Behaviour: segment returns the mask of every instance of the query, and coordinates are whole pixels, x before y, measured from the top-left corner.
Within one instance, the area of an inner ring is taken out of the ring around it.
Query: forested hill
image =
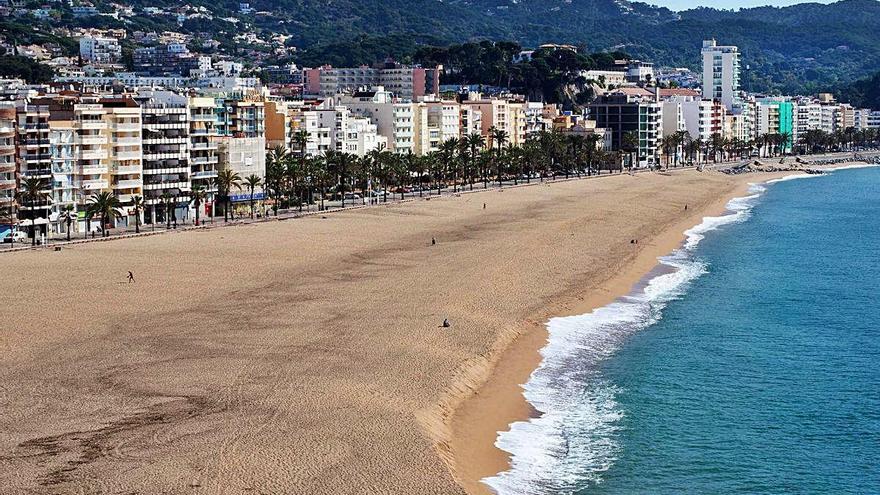
[[[239,0],[129,0],[135,6],[205,6],[213,15],[213,20],[186,21],[182,28],[171,22],[168,26],[157,25],[154,17],[126,21],[128,29],[137,28],[220,32],[233,30],[289,33],[289,43],[299,48],[298,63],[311,64],[323,62],[371,62],[389,55],[403,59],[415,53],[418,45],[442,45],[487,39],[514,41],[527,48],[543,43],[568,43],[584,46],[587,51],[618,50],[665,65],[685,66],[698,69],[701,40],[714,36],[720,43],[740,45],[750,70],[745,82],[746,89],[809,92],[847,83],[880,70],[880,0],[844,0],[831,4],[803,4],[781,8],[766,7],[731,11],[702,8],[677,13],[661,7],[624,0],[249,0],[254,13],[238,14]],[[93,22],[68,18],[61,21],[70,24]],[[94,0],[99,7],[109,6],[112,0]],[[233,17],[240,20],[235,27],[223,19]],[[108,25],[118,21],[104,17],[100,22]]]

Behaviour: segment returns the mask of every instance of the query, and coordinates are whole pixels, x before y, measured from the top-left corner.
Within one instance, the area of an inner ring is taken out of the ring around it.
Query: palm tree
[[[203,186],[197,184],[192,186],[190,195],[192,199],[190,200],[194,203],[195,213],[195,226],[200,226],[200,207],[207,195],[207,193]]]
[[[27,177],[21,184],[21,190],[19,195],[23,202],[27,203],[30,207],[32,238],[32,245],[36,246],[36,209],[37,203],[48,197],[46,191],[49,187],[48,183],[45,179],[33,177]]]
[[[478,150],[482,149],[485,145],[485,140],[481,134],[470,134],[465,139],[470,150],[469,157],[471,161],[471,170],[473,174],[477,169],[476,165],[478,157]],[[470,189],[473,190],[474,181],[472,176],[470,183]]]
[[[252,220],[254,217],[254,192],[255,188],[261,185],[262,181],[260,177],[253,174],[252,175],[245,177],[244,181],[249,190],[250,216]]]
[[[165,209],[166,223],[166,229],[171,229],[172,205],[172,195],[166,191],[161,195],[161,199]]]
[[[218,190],[225,203],[224,214],[224,221],[228,222],[231,200],[230,195],[233,187],[241,191],[241,178],[238,173],[233,171],[230,169],[223,169],[218,173],[217,182]]]
[[[109,192],[105,191],[93,195],[90,199],[92,211],[101,218],[102,232],[102,237],[106,237],[109,233],[106,227],[110,220],[122,217],[121,208],[121,204],[118,197]]]
[[[62,208],[61,219],[65,221],[66,227],[66,240],[69,241],[71,240],[71,225],[76,216],[73,205],[68,204]]]
[[[629,167],[631,170],[634,166],[633,153],[637,162],[638,158],[639,144],[638,132],[634,131],[630,131],[623,134],[621,144],[621,150],[628,154]]]
[[[132,197],[132,204],[134,209],[135,215],[136,229],[136,233],[139,233],[140,217],[140,213],[143,209],[144,205],[143,197],[136,195]]]
[[[274,199],[273,210],[277,217],[278,211],[278,205],[282,191],[281,184],[285,177],[286,167],[289,160],[289,154],[283,145],[278,145],[266,152],[266,173],[265,188],[267,192]]]
[[[442,164],[447,170],[452,169],[453,192],[457,192],[457,167],[455,163],[457,150],[459,145],[457,138],[449,138],[440,144],[439,151],[441,157]]]

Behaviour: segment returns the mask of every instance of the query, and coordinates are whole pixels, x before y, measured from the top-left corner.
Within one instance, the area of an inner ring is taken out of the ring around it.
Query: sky
[[[751,7],[768,5],[781,6],[791,5],[801,3],[807,3],[803,0],[696,0],[642,0],[649,3],[667,7],[673,10],[684,10],[698,6],[704,6],[722,9],[735,9],[745,7]],[[832,0],[810,0],[817,3],[832,3]]]

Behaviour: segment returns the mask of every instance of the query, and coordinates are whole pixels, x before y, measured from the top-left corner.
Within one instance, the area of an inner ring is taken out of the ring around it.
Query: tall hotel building
[[[704,41],[702,47],[703,69],[703,84],[702,93],[704,99],[717,100],[721,101],[728,110],[732,109],[737,100],[740,83],[740,54],[737,46],[719,46],[713,39]]]

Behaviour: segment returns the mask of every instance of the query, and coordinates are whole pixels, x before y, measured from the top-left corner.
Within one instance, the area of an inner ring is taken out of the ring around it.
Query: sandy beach
[[[772,174],[735,176],[689,170],[553,183],[274,222],[69,246],[58,252],[42,250],[0,254],[0,304],[6,309],[0,343],[0,472],[5,493],[487,493],[478,480],[506,468],[507,457],[492,446],[497,431],[530,413],[518,389],[538,363],[547,317],[586,312],[623,294],[682,240],[682,232],[706,215],[721,213],[727,200],[744,192],[747,183],[770,179]],[[125,283],[130,269],[137,282]],[[439,327],[445,317],[452,328]]]

